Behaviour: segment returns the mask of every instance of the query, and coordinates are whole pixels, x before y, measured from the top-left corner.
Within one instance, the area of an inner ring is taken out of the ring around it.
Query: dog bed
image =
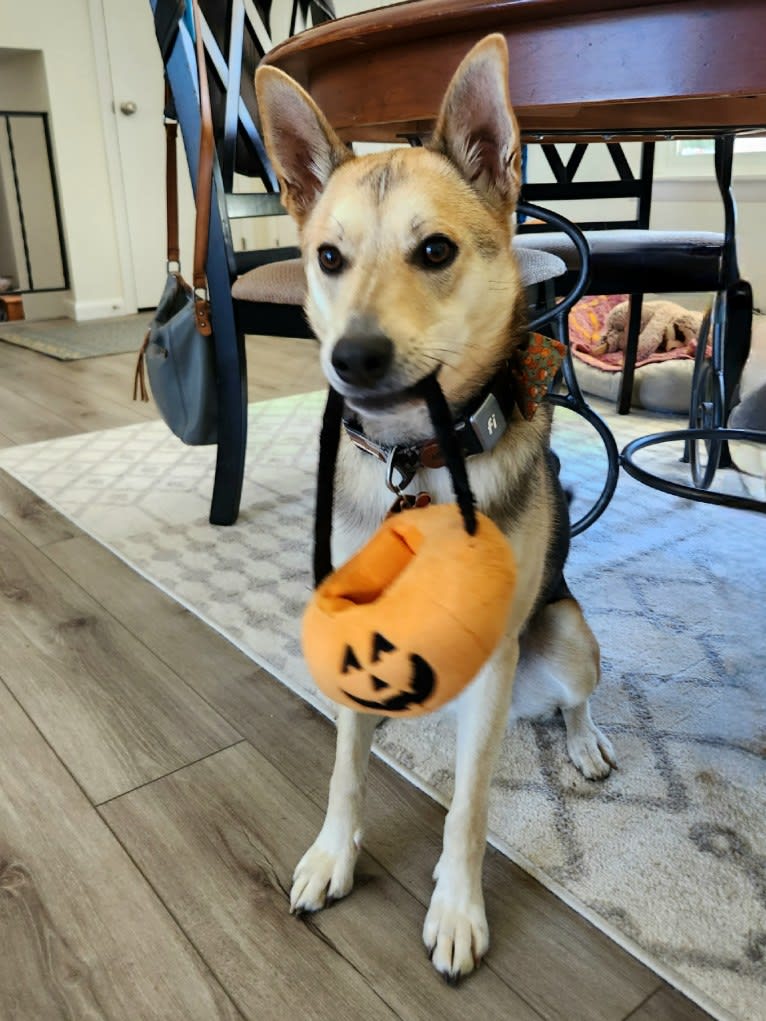
[[[640,340],[641,355],[637,360],[631,402],[634,407],[655,411],[688,414],[696,344],[696,332],[699,316],[668,302],[644,302]],[[586,393],[616,402],[622,385],[622,350],[627,319],[626,312],[627,295],[601,295],[583,299],[570,311],[569,322],[570,340],[579,384]],[[664,350],[663,340],[677,323],[680,342],[670,350]],[[610,350],[602,350],[606,343]]]
[[[753,319],[751,347],[749,357],[743,371],[740,383],[741,402],[731,411],[728,424],[733,428],[766,431],[766,316],[756,314]],[[736,442],[730,444],[730,450],[733,461],[742,472],[766,480],[766,445],[760,444]]]

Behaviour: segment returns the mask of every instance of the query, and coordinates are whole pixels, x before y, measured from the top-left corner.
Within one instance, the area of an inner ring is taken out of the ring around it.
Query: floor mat
[[[60,360],[74,360],[130,352],[138,353],[153,313],[147,312],[128,316],[78,322],[65,318],[25,322],[0,322],[0,340],[33,350]]]
[[[491,792],[490,819],[492,842],[643,961],[718,1017],[749,1021],[765,1015],[766,975],[766,605],[763,600],[766,529],[761,515],[692,503],[655,492],[622,475],[615,498],[602,520],[573,542],[568,578],[602,646],[603,680],[593,699],[593,715],[615,743],[620,768],[602,784],[586,781],[568,762],[561,720],[525,722],[508,729]],[[298,638],[301,615],[309,594],[316,449],[323,395],[311,394],[251,405],[249,453],[241,517],[231,528],[212,528],[207,521],[215,448],[184,448],[159,421],[0,451],[0,465],[225,635],[309,702],[330,713],[306,674]],[[375,752],[440,801],[448,802],[453,784],[454,728],[450,709],[415,722],[388,720],[380,729]],[[601,486],[604,458],[594,432],[572,413],[556,411],[555,444],[566,480],[583,506]],[[621,446],[634,435],[684,424],[634,414],[620,419],[602,404]],[[645,451],[645,462],[680,478],[689,471],[667,445]],[[729,471],[726,486],[738,488],[738,477]]]

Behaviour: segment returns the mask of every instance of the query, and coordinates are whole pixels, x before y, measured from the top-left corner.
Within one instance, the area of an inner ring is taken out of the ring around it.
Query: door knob
[[[137,111],[137,104],[133,101],[125,101],[120,104],[120,111],[126,116],[134,115]]]

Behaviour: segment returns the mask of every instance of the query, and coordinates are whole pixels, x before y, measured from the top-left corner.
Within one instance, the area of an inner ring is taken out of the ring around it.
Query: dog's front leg
[[[295,869],[291,894],[291,912],[296,913],[320,910],[327,903],[345,896],[351,891],[355,866],[361,845],[366,777],[373,732],[380,718],[374,715],[358,713],[346,708],[340,708],[337,722],[336,759],[330,784],[327,813],[319,835]]]
[[[518,641],[515,636],[506,638],[458,703],[458,738],[454,797],[446,819],[442,854],[434,872],[435,886],[424,925],[423,938],[434,965],[444,977],[455,981],[475,968],[488,949],[489,939],[482,888],[482,867],[486,842],[489,788],[492,774],[508,718],[514,677],[519,655]]]

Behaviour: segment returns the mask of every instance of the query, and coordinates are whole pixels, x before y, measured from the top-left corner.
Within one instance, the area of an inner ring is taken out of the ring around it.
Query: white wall
[[[2,108],[19,111],[33,111],[46,110],[48,106],[48,95],[42,55],[38,49],[19,50],[2,47],[0,51],[0,101]]]
[[[8,72],[14,69],[7,50],[41,51],[42,59],[71,276],[72,290],[69,299],[58,299],[57,309],[46,302],[46,313],[68,314],[78,317],[90,317],[122,311],[123,284],[118,261],[114,214],[99,105],[99,93],[87,0],[0,0],[0,65]],[[34,299],[24,300],[28,313],[33,311]],[[7,73],[0,80],[8,87]],[[6,101],[0,92],[0,108]]]

